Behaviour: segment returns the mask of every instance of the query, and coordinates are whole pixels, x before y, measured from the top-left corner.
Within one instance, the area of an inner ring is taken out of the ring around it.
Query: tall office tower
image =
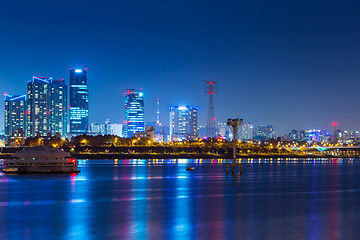
[[[42,136],[46,136],[49,132],[50,126],[50,85],[52,78],[42,77],[37,77],[33,76],[32,80],[28,81],[28,87],[27,96],[28,100],[27,103],[27,128],[26,133],[27,137],[34,137],[38,134]]]
[[[170,141],[178,141],[190,139],[196,139],[197,135],[197,117],[198,107],[184,106],[169,106],[170,114]]]
[[[12,137],[14,133],[20,130],[25,131],[26,129],[26,95],[10,95],[6,94],[5,97],[5,131],[4,136],[5,134],[5,140],[6,140]]]
[[[127,89],[125,93],[125,127],[124,136],[129,138],[132,137],[132,134],[138,132],[143,132],[145,131],[144,126],[144,101],[143,94],[142,90],[138,91],[136,91],[133,89]]]
[[[237,132],[237,139],[240,140],[252,140],[253,138],[253,134],[254,130],[253,128],[253,124],[249,123],[242,123],[239,127],[239,128]]]
[[[54,136],[58,132],[62,137],[66,137],[67,131],[67,86],[64,79],[59,80],[52,80],[50,86],[50,133]]]
[[[81,134],[85,134],[89,132],[89,119],[88,103],[89,101],[88,96],[87,77],[86,75],[87,69],[74,69],[70,68],[70,107],[69,105],[70,113],[70,134],[75,135]]]
[[[188,106],[189,116],[189,122],[187,130],[188,138],[188,139],[193,140],[194,140],[198,137],[197,130],[198,122],[197,124],[198,107],[192,107]]]

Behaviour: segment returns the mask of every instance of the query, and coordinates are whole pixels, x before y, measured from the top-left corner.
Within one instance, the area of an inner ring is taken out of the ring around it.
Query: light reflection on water
[[[58,174],[0,175],[0,239],[20,238],[25,239],[51,238],[70,239],[223,239],[247,238],[254,239],[277,239],[289,236],[294,239],[355,239],[360,233],[356,223],[360,220],[360,209],[357,204],[360,197],[360,165],[357,159],[249,159],[240,160],[244,165],[242,176],[225,174],[225,164],[233,161],[228,159],[163,159],[145,160],[141,159],[89,160],[80,160],[81,174]],[[196,171],[186,171],[185,166],[194,166]]]

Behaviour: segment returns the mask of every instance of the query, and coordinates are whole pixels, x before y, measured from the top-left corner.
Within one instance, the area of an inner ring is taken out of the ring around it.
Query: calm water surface
[[[339,160],[265,159],[243,159],[243,175],[226,175],[224,163],[229,160],[182,160],[80,160],[81,174],[56,174],[0,175],[0,239],[360,239],[360,160],[349,159]],[[195,171],[186,171],[185,166],[195,166]]]

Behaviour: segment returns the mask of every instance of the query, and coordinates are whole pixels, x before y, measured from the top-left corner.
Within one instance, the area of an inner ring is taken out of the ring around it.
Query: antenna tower
[[[157,113],[157,119],[156,124],[157,126],[161,126],[160,119],[160,111],[159,98],[157,98],[157,110],[156,115]]]
[[[208,111],[207,130],[207,136],[208,138],[212,138],[215,137],[216,132],[215,129],[215,118],[214,111],[213,96],[216,91],[217,88],[215,86],[216,82],[214,81],[207,81],[205,80],[206,85],[205,89],[205,93],[208,94],[209,94],[209,104]]]

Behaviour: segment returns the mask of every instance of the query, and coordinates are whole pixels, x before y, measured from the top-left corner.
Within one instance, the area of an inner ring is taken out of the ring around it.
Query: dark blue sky
[[[26,94],[26,83],[34,75],[69,79],[69,67],[87,67],[90,98],[90,121],[102,122],[108,117],[114,122],[122,122],[124,117],[124,92],[126,88],[145,89],[145,121],[156,121],[156,98],[160,96],[161,108],[161,119],[168,125],[168,105],[196,105],[200,106],[199,123],[206,124],[207,99],[204,93],[204,79],[218,81],[218,93],[215,97],[215,113],[217,121],[224,121],[229,117],[236,117],[239,112],[246,122],[273,124],[279,134],[287,133],[292,129],[320,128],[331,129],[331,122],[337,121],[340,129],[360,129],[359,91],[360,87],[360,1],[259,1],[107,1],[38,1],[0,0],[0,81],[1,91],[11,94]],[[2,119],[0,129],[4,128]]]

